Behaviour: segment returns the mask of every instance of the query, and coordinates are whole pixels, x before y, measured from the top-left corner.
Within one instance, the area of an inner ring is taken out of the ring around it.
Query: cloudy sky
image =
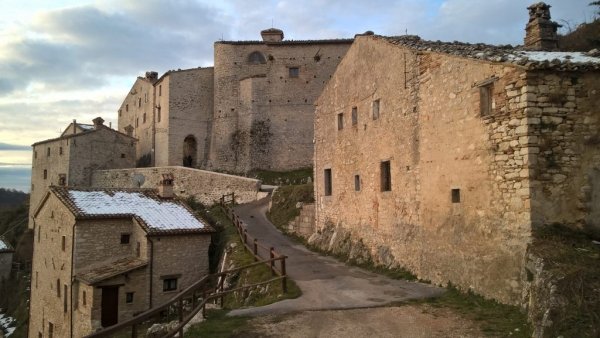
[[[527,15],[526,7],[535,1],[513,0],[400,0],[396,1],[312,0],[302,1],[278,0],[242,0],[220,1],[196,0],[114,0],[96,1],[74,0],[1,0],[0,5],[0,166],[31,163],[29,145],[36,141],[54,137],[73,119],[86,122],[99,115],[116,125],[116,110],[137,76],[153,69],[161,74],[170,69],[213,65],[212,45],[215,40],[257,40],[261,29],[273,26],[284,30],[286,39],[347,38],[367,30],[384,35],[416,34],[426,39],[453,41],[481,42],[518,45],[522,42]],[[594,10],[587,5],[591,0],[547,0],[552,6],[553,19],[571,27],[592,18]],[[0,187],[4,174],[0,170]]]

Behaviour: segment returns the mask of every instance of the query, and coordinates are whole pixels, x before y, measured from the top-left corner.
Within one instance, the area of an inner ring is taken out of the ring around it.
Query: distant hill
[[[11,189],[0,188],[0,209],[13,208],[21,205],[28,200],[29,194],[22,192],[17,190]]]
[[[573,31],[564,35],[559,35],[559,48],[563,51],[577,51],[586,52],[596,48],[596,49],[600,49],[600,19],[597,19],[590,23],[584,23],[580,25]]]

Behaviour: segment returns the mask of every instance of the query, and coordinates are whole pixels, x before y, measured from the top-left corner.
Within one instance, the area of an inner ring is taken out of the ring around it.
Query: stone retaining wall
[[[260,186],[259,180],[184,167],[171,166],[169,167],[141,168],[109,170],[100,170],[93,173],[92,182],[92,187],[115,188],[157,188],[162,174],[169,173],[174,174],[174,193],[180,197],[185,198],[192,196],[199,202],[210,206],[224,194],[234,192],[238,203],[246,203],[257,199]],[[136,178],[143,180],[140,186]]]
[[[309,204],[305,204],[298,206],[301,210],[299,215],[293,220],[288,224],[288,231],[303,237],[307,239],[314,233],[315,229],[315,206],[314,202]]]

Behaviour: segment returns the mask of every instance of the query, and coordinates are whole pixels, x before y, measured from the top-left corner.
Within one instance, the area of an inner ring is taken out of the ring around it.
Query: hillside
[[[28,198],[28,194],[17,190],[11,189],[0,188],[0,210],[8,208],[13,208],[23,204]]]
[[[565,35],[559,35],[559,46],[562,51],[579,51],[586,52],[595,49],[600,49],[600,19],[597,19],[590,23],[584,23],[580,25],[573,31]]]

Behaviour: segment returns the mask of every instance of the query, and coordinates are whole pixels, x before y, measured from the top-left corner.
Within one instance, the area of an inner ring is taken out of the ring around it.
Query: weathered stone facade
[[[124,100],[119,110],[119,130],[124,133],[131,129],[133,136],[139,139],[137,150],[137,165],[141,167],[156,166],[183,165],[191,167],[204,167],[207,160],[209,136],[213,111],[213,67],[169,71],[159,78],[155,72],[148,72],[145,77],[139,77]]]
[[[284,32],[276,29],[262,31],[263,41],[220,41],[215,43],[215,67],[170,71],[158,78],[156,72],[148,72],[145,77],[138,78],[119,109],[119,130],[125,133],[130,129],[139,141],[137,148],[137,166],[171,166],[175,165],[240,173],[255,169],[288,170],[312,166],[314,103],[352,42],[352,39],[292,41],[282,41]]]
[[[190,168],[178,167],[158,167],[156,168],[147,168],[104,170],[97,170],[92,177],[92,186],[103,188],[157,188],[163,174],[173,174],[175,179],[174,186],[174,193],[183,198],[194,197],[197,201],[207,205],[212,205],[221,198],[224,194],[235,193],[236,203],[246,203],[258,199],[260,186],[260,181],[248,178]],[[139,187],[135,177],[143,177],[143,184]]]
[[[135,167],[135,149],[136,139],[104,126],[102,119],[98,117],[96,125],[82,124],[75,121],[68,126],[59,138],[51,139],[32,144],[33,150],[29,221],[29,229],[33,228],[32,217],[35,210],[51,185],[90,186],[92,171],[99,169],[114,169]]]
[[[379,265],[403,265],[421,278],[444,284],[449,282],[510,304],[519,304],[523,287],[521,275],[532,227],[555,222],[596,227],[594,219],[599,150],[594,144],[598,128],[598,62],[572,67],[569,63],[525,62],[517,56],[491,46],[431,43],[412,37],[389,38],[364,35],[357,38],[317,102],[315,126],[315,185],[317,230],[324,233],[340,229],[367,252],[363,254]],[[315,235],[311,240],[328,246]]]
[[[136,215],[114,214],[85,216],[69,195],[70,188],[52,187],[34,214],[34,252],[32,269],[29,336],[48,336],[51,328],[54,337],[81,337],[102,327],[106,319],[103,304],[107,301],[104,292],[113,292],[115,302],[112,306],[116,322],[122,322],[154,306],[161,304],[208,273],[208,251],[212,229],[208,227],[196,230],[157,230]],[[172,290],[164,290],[165,278],[176,279],[175,286]],[[95,190],[89,191],[106,191],[110,193],[127,190]]]

